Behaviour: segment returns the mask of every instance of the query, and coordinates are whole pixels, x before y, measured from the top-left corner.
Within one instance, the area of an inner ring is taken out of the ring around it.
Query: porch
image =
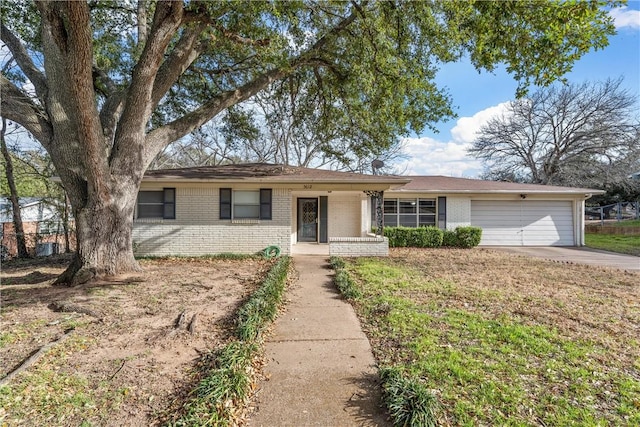
[[[329,237],[329,243],[303,242],[298,242],[292,245],[291,250],[291,255],[337,256],[349,257],[372,256],[388,256],[389,252],[388,239],[384,237],[372,235],[364,237]]]

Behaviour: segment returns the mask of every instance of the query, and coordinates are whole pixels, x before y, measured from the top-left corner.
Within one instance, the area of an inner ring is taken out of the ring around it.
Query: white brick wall
[[[388,239],[385,237],[347,237],[341,238],[339,237],[329,238],[329,248],[330,256],[356,257],[361,256],[388,256],[389,252]]]
[[[341,194],[335,192],[329,195],[328,202],[328,237],[355,236],[361,236],[362,230],[361,218],[362,204],[362,200],[365,196],[363,192],[358,193],[352,192]]]
[[[459,226],[469,226],[471,223],[471,202],[469,198],[447,197],[447,229],[452,230]]]
[[[283,254],[290,254],[291,195],[287,189],[274,189],[272,195],[272,220],[219,220],[219,188],[215,187],[182,188],[178,187],[176,191],[176,220],[148,219],[139,219],[134,222],[133,238],[136,255],[189,255],[194,256],[227,252],[240,253],[254,253],[272,245],[279,246]]]

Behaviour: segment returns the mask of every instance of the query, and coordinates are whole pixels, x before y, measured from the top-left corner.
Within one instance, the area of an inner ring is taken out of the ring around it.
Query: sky
[[[465,154],[477,132],[483,124],[493,116],[501,113],[509,101],[514,101],[517,83],[503,68],[493,73],[479,73],[468,61],[444,65],[436,78],[438,86],[447,88],[452,98],[457,118],[446,122],[437,123],[438,134],[429,130],[418,136],[404,139],[404,151],[408,158],[395,164],[396,169],[410,175],[440,175],[456,177],[477,178],[483,170],[483,163]],[[640,97],[640,0],[630,0],[626,6],[612,11],[617,33],[609,38],[609,46],[602,50],[589,52],[574,64],[573,70],[565,76],[569,83],[577,83],[603,81],[609,78],[616,79],[622,76],[624,80],[624,86]]]

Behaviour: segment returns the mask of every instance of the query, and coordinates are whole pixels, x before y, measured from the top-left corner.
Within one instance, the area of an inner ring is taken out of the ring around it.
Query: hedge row
[[[345,264],[344,260],[340,257],[332,256],[329,261],[330,265],[335,271],[335,275],[334,280],[341,294],[348,300],[354,300],[360,298],[362,294],[349,274],[344,268]]]
[[[251,393],[251,385],[254,380],[253,360],[259,355],[262,331],[273,321],[282,302],[290,263],[290,257],[282,257],[273,265],[261,286],[238,312],[238,326],[236,332],[237,340],[228,344],[218,351],[204,356],[200,363],[204,375],[191,394],[191,398],[183,407],[179,418],[166,424],[170,427],[203,426],[220,426],[235,425],[234,416],[238,407],[246,403]]]
[[[384,229],[384,234],[389,240],[389,247],[406,247],[433,248],[442,246],[468,248],[475,247],[480,243],[482,231],[480,227],[466,226],[462,226],[458,227],[454,230],[441,230],[436,227],[430,226],[417,228],[407,227],[388,227]]]

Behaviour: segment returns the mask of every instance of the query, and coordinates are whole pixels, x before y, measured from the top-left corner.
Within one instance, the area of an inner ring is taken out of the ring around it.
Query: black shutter
[[[438,220],[437,225],[439,229],[445,230],[446,228],[447,215],[446,210],[446,197],[438,197],[437,204],[437,214]]]
[[[260,219],[265,220],[272,220],[272,189],[260,189]]]
[[[229,188],[220,188],[219,194],[220,198],[220,219],[231,219],[231,212],[232,194],[232,190]]]
[[[163,188],[163,219],[176,219],[175,212],[175,198],[176,192],[175,188]]]
[[[328,196],[320,196],[319,199],[320,204],[319,209],[319,222],[320,220],[319,229],[319,243],[328,243]]]

